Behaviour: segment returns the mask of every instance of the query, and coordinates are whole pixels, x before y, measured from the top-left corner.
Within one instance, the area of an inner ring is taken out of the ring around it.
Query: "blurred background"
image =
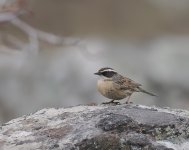
[[[176,0],[160,0],[156,1],[148,0],[139,1],[135,0],[121,0],[117,1],[111,0],[95,1],[81,0],[0,0],[0,124],[18,116],[35,112],[39,109],[49,107],[64,107],[82,104],[101,103],[107,100],[96,91],[96,82],[98,78],[92,74],[102,67],[111,67],[132,79],[142,84],[144,89],[157,94],[157,98],[143,94],[137,93],[132,96],[132,101],[137,104],[152,105],[175,108],[189,109],[189,0],[184,0],[180,1]]]

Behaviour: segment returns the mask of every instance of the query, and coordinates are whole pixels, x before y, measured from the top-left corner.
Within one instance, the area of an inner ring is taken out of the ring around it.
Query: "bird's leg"
[[[114,100],[112,100],[108,102],[104,102],[101,104],[112,104],[110,103],[115,104],[117,105],[121,103],[117,102],[114,102]]]
[[[126,99],[126,104],[132,103],[134,102],[129,102],[130,100],[131,95],[129,95],[127,101]]]

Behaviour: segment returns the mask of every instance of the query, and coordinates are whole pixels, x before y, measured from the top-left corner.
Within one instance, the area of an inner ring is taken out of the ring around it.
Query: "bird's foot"
[[[108,101],[110,102],[104,102],[101,104],[111,104],[120,105],[120,102]]]

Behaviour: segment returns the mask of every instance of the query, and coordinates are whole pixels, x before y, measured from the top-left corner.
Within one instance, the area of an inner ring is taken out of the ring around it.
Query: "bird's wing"
[[[120,79],[116,81],[116,85],[117,83],[119,85],[119,89],[126,90],[128,89],[133,90],[135,91],[137,87],[138,89],[138,87],[142,85],[126,77],[120,77]]]

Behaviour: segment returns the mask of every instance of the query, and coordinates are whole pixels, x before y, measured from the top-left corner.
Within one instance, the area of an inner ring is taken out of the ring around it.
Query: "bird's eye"
[[[102,72],[102,75],[108,78],[109,78],[113,77],[116,73],[117,72],[109,71],[104,71],[106,72]]]

